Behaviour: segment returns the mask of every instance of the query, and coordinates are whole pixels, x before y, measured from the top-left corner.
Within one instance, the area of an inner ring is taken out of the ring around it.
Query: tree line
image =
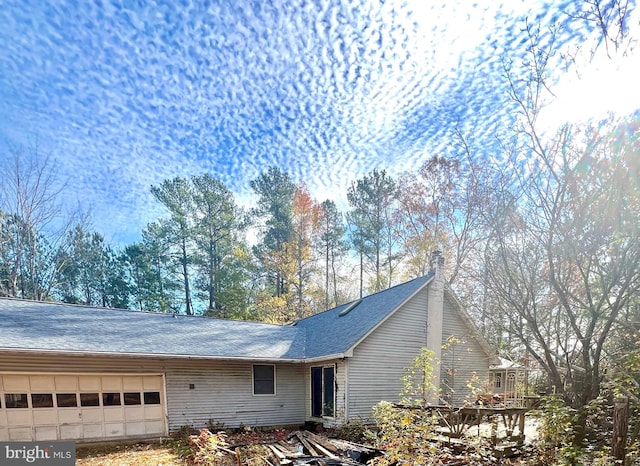
[[[90,229],[86,216],[63,216],[60,205],[64,184],[56,179],[51,160],[40,155],[36,149],[14,151],[4,179],[0,217],[0,293],[4,296],[98,306],[286,322],[304,317],[428,272],[431,250],[444,249],[452,259],[452,283],[468,254],[459,244],[478,235],[470,223],[478,216],[479,199],[470,181],[471,171],[454,159],[431,157],[418,171],[395,178],[378,169],[353,182],[346,195],[350,209],[343,213],[332,200],[315,200],[304,183],[295,183],[287,172],[271,166],[249,183],[256,200],[253,209],[242,209],[224,183],[210,174],[164,180],[150,188],[154,198],[165,208],[166,214],[145,226],[138,242],[118,247],[108,244],[100,233]],[[249,231],[258,232],[253,245],[247,240]]]

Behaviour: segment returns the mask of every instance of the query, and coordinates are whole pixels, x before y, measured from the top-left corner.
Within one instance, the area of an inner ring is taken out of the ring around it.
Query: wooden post
[[[613,425],[613,441],[612,450],[613,456],[617,463],[624,464],[626,453],[626,445],[628,425],[628,414],[629,402],[627,397],[617,397],[614,402]]]
[[[493,446],[497,445],[498,441],[497,442],[498,432],[498,421],[497,416],[494,412],[494,414],[489,416],[490,417],[491,427],[490,440]]]

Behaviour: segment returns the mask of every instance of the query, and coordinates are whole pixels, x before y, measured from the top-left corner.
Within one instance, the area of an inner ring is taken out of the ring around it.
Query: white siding
[[[226,426],[236,427],[241,424],[251,426],[269,426],[304,423],[304,364],[276,364],[276,395],[253,395],[252,386],[252,364],[239,362],[202,362],[197,365],[193,364],[185,365],[180,369],[170,369],[166,373],[170,431],[185,425],[200,426],[206,425],[209,421],[222,423]],[[193,384],[194,388],[190,390],[189,385]]]
[[[169,431],[176,430],[187,424],[197,428],[202,427],[210,420],[221,422],[230,427],[241,425],[256,426],[302,424],[305,420],[304,364],[276,364],[276,396],[254,396],[252,390],[252,364],[248,362],[121,357],[96,357],[37,355],[6,353],[0,353],[0,372],[43,373],[98,373],[129,374],[160,373],[165,374]],[[189,384],[193,384],[195,389],[189,390]]]
[[[445,298],[442,340],[443,348],[441,356],[441,379],[442,397],[448,402],[456,406],[466,402],[473,403],[472,392],[466,385],[474,379],[483,383],[487,380],[489,371],[489,358],[459,314],[454,311],[456,304]],[[453,336],[460,342],[448,345],[448,339]]]
[[[412,298],[355,348],[353,357],[348,361],[348,417],[370,418],[372,407],[382,400],[397,401],[401,387],[401,378],[404,374],[404,370],[426,344],[427,306],[427,288],[423,288],[419,293]]]

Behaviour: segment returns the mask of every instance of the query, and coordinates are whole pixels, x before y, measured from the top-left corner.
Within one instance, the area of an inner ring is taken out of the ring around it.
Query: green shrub
[[[372,465],[377,466],[388,466],[396,464],[419,464],[424,465],[439,464],[437,457],[442,445],[434,441],[434,430],[437,425],[437,417],[426,410],[399,408],[388,402],[382,402],[375,406],[373,414],[378,426],[378,446],[385,451],[385,455],[374,459]]]
[[[350,419],[346,422],[336,427],[333,431],[333,435],[337,438],[357,443],[367,443],[375,438],[375,433],[373,433],[369,425],[363,419]]]
[[[583,449],[574,444],[575,432],[574,428],[577,422],[577,411],[567,405],[561,398],[553,396],[544,399],[539,408],[531,412],[538,421],[536,446],[540,449],[540,460],[542,464],[555,465],[567,465],[582,464],[579,459],[584,453]]]

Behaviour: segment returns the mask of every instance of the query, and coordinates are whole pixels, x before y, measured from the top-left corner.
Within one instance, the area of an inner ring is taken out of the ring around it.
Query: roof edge
[[[260,361],[278,362],[289,363],[303,363],[308,361],[303,358],[272,358],[250,357],[218,356],[190,355],[171,354],[112,352],[69,350],[24,349],[8,347],[0,347],[0,353],[4,352],[8,353],[29,354],[56,355],[91,356],[91,357],[100,356],[136,358],[171,359],[204,360],[247,361],[245,362]]]
[[[430,277],[426,280],[424,284],[414,291],[414,292],[401,302],[392,310],[379,322],[374,326],[364,335],[350,347],[345,350],[344,353],[353,354],[354,349],[363,341],[377,329],[382,325],[411,299],[415,296],[431,283],[434,279],[435,275],[430,273]]]

